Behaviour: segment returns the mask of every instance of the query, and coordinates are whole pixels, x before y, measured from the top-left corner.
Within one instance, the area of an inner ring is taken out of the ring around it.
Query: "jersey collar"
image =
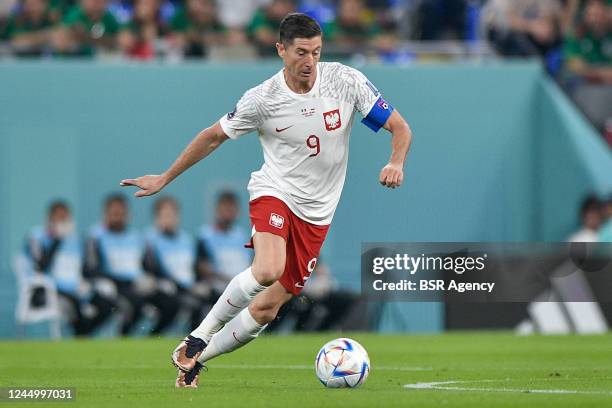
[[[320,64],[317,62],[316,71],[316,76],[315,81],[311,89],[306,93],[300,94],[302,93],[297,93],[291,90],[287,84],[284,75],[284,68],[280,70],[278,74],[280,83],[282,88],[289,94],[294,97],[299,98],[310,98],[317,92],[319,85],[321,74],[320,68]]]

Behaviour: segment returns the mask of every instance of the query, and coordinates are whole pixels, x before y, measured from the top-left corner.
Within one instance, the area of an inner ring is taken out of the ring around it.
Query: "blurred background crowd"
[[[232,278],[251,265],[253,251],[244,247],[251,237],[237,225],[240,205],[237,194],[224,190],[217,196],[213,225],[204,225],[193,235],[180,227],[180,205],[175,198],[165,195],[154,202],[151,226],[140,232],[130,226],[130,211],[128,198],[118,193],[110,194],[104,202],[100,221],[82,236],[76,229],[70,205],[62,200],[52,201],[48,207],[45,225],[33,227],[27,235],[18,273],[24,291],[20,296],[27,304],[23,306],[24,324],[39,310],[56,306],[75,336],[93,335],[104,326],[109,334],[141,334],[159,335],[169,331],[190,331],[196,328]],[[278,319],[271,326],[271,330],[322,330],[341,329],[346,321],[351,319],[351,310],[359,304],[358,295],[338,289],[327,266],[319,261],[312,280],[301,296],[285,306]],[[39,285],[34,277],[49,281],[52,286]],[[57,305],[49,297],[57,295]]]
[[[557,81],[598,131],[612,146],[612,0],[172,0],[0,0],[0,61],[33,59],[37,61],[87,59],[99,61],[161,61],[174,64],[185,60],[228,61],[256,61],[275,57],[278,24],[287,13],[298,10],[314,16],[323,28],[325,43],[323,60],[339,60],[358,66],[366,63],[404,65],[420,62],[473,61],[525,58],[540,59],[545,70]],[[31,282],[30,276],[44,276],[58,293],[63,315],[76,335],[89,335],[100,330],[111,330],[113,334],[181,332],[198,324],[228,282],[251,262],[252,252],[244,248],[250,234],[238,228],[241,204],[235,192],[223,191],[217,197],[213,224],[189,231],[180,227],[181,204],[172,196],[156,200],[149,227],[139,232],[130,226],[129,200],[119,194],[110,195],[103,204],[100,222],[88,230],[74,226],[74,209],[64,200],[49,204],[46,224],[32,229],[26,238],[18,275],[22,282]],[[364,300],[355,294],[341,290],[323,258],[302,296],[288,304],[272,327],[276,330],[322,330],[363,327],[353,325],[363,309]],[[582,226],[567,240],[612,242],[612,201],[590,196],[586,198],[575,221]],[[19,310],[43,310],[50,301],[45,285],[19,285],[26,303]],[[577,165],[567,162],[572,174],[555,173],[556,177],[571,185]],[[452,116],[458,109],[455,104],[438,113],[439,99],[435,99],[435,116]],[[503,115],[515,119],[510,110],[495,105],[487,116]],[[466,117],[464,135],[473,133],[476,124]],[[444,120],[454,132],[458,123]],[[503,163],[506,156],[499,155],[495,163]],[[473,115],[480,123],[483,110]],[[545,139],[539,133],[531,139]]]
[[[19,296],[29,303],[23,308],[33,312],[50,307],[49,288],[38,284],[33,276],[48,280],[58,298],[56,307],[74,336],[88,336],[104,331],[111,335],[158,335],[195,329],[234,276],[250,265],[254,254],[244,246],[250,241],[249,235],[238,226],[240,203],[237,195],[231,191],[222,191],[216,196],[214,224],[201,226],[194,235],[181,227],[180,204],[173,196],[163,196],[154,202],[150,226],[141,231],[130,226],[129,199],[120,193],[109,194],[103,203],[100,221],[83,234],[76,229],[70,205],[64,200],[53,200],[48,206],[45,225],[35,226],[27,234],[18,274],[22,282],[32,282],[31,290]],[[319,259],[316,270],[302,294],[283,307],[278,317],[270,326],[270,331],[321,331],[351,329],[366,329],[368,324],[360,315],[365,303],[359,294],[339,288],[324,260]],[[567,238],[568,242],[612,242],[612,198],[605,200],[589,194],[583,201],[577,216],[578,229]]]
[[[354,62],[372,62],[404,64],[417,60],[474,59],[505,57],[523,58],[530,57],[541,58],[549,73],[559,79],[593,124],[612,142],[612,127],[610,108],[612,101],[612,2],[608,0],[1,0],[0,5],[0,58],[29,57],[57,58],[80,57],[145,60],[158,59],[173,61],[189,58],[216,60],[244,60],[274,56],[278,25],[287,12],[300,11],[314,16],[322,25],[326,42],[325,57],[329,59],[350,59]]]

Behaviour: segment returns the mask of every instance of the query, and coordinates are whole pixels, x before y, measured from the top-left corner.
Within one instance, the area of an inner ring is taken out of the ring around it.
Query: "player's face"
[[[596,32],[602,32],[606,30],[607,22],[606,10],[606,6],[602,2],[596,1],[590,1],[586,6],[584,12],[584,19],[587,26],[592,30]]]
[[[155,20],[159,9],[159,0],[140,0],[136,2],[134,14],[138,19],[146,21]]]
[[[44,15],[47,7],[46,3],[42,0],[26,0],[23,4],[24,9],[25,13],[35,18],[39,18],[39,17]]]
[[[316,77],[316,66],[320,59],[322,44],[322,40],[321,36],[310,38],[297,38],[293,40],[293,44],[286,46],[277,42],[277,48],[279,56],[283,59],[286,73],[294,80],[298,82],[313,82]]]
[[[119,231],[123,230],[127,226],[128,218],[129,214],[126,205],[117,201],[114,201],[109,204],[105,212],[105,220],[106,226],[110,229],[114,231]]]
[[[586,227],[593,230],[597,230],[601,226],[602,220],[602,215],[600,211],[598,210],[591,210],[584,214],[584,218],[583,222],[585,226]]]
[[[58,207],[60,208],[55,209],[51,215],[50,213],[49,220],[49,225],[52,226],[63,223],[70,222],[71,220],[71,216],[69,210],[63,207]]]
[[[237,203],[227,200],[219,203],[217,207],[216,212],[217,223],[225,228],[226,228],[232,225],[238,217],[239,211]]]
[[[59,237],[64,237],[73,232],[73,226],[72,221],[71,214],[69,209],[65,207],[58,207],[49,215],[48,222],[48,229],[54,236]]]
[[[177,209],[174,205],[168,204],[164,205],[160,208],[156,218],[156,222],[158,229],[164,232],[169,232],[171,233],[175,231],[178,225],[179,221],[179,215]]]
[[[104,13],[107,5],[106,0],[82,0],[81,3],[82,7],[86,14],[100,15]]]

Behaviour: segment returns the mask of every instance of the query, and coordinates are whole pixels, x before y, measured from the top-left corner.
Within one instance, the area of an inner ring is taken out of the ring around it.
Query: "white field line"
[[[612,391],[601,391],[595,390],[591,391],[583,390],[546,389],[512,388],[484,388],[457,386],[452,384],[467,384],[480,383],[503,382],[508,380],[473,380],[469,381],[453,381],[427,382],[407,384],[403,388],[425,390],[461,391],[488,393],[486,392],[501,392],[522,393],[545,394],[568,394],[591,395],[603,395],[612,396]]]
[[[311,365],[269,365],[247,364],[243,365],[239,364],[214,364],[209,365],[211,369],[279,369],[302,370],[314,370],[314,363]],[[372,369],[375,371],[431,371],[434,369],[430,367],[413,367],[405,366],[407,367],[393,366],[376,366]]]

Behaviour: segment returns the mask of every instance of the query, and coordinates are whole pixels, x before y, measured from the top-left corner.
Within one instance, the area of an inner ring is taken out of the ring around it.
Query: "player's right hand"
[[[137,197],[151,196],[155,194],[165,187],[166,183],[165,179],[163,175],[144,175],[146,176],[139,177],[135,179],[125,179],[120,182],[120,186],[134,186],[139,188],[140,190],[133,194]]]
[[[379,178],[379,182],[384,186],[394,189],[400,187],[402,183],[403,179],[403,164],[399,164],[390,162],[383,168],[380,174]]]

